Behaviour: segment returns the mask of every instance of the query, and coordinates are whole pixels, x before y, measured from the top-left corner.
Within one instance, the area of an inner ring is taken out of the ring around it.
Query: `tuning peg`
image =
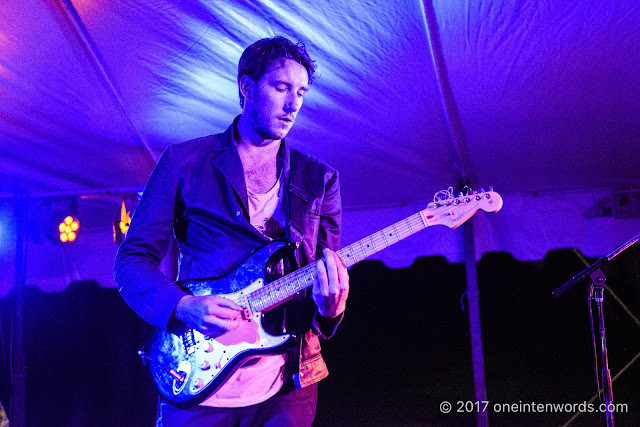
[[[492,186],[489,186],[489,192],[493,192],[494,190]]]
[[[479,193],[484,193],[485,192],[484,188],[480,188],[478,192]]]

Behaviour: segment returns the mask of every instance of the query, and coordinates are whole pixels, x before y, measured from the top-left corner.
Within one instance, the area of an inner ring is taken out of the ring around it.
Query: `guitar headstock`
[[[439,192],[434,198],[434,202],[428,204],[427,209],[420,211],[423,217],[428,226],[435,225],[444,225],[454,229],[461,225],[474,215],[479,209],[488,212],[496,212],[500,210],[503,204],[503,200],[499,194],[493,191],[492,187],[489,187],[489,192],[482,189],[478,192],[468,191],[467,194],[461,194],[457,197],[453,197],[450,190]],[[447,197],[437,197],[443,194]]]

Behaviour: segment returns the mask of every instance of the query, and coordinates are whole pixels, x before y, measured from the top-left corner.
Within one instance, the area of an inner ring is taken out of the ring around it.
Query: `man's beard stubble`
[[[268,140],[278,140],[282,139],[287,135],[288,131],[282,131],[281,134],[277,134],[270,129],[269,122],[261,120],[256,110],[251,113],[251,122],[253,127],[261,138]]]

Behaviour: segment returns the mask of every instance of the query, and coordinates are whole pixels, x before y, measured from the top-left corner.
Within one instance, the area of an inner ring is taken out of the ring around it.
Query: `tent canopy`
[[[304,41],[318,66],[318,77],[289,138],[291,144],[328,161],[342,172],[344,205],[371,205],[428,199],[434,191],[458,184],[457,160],[442,107],[421,0],[370,1],[358,4],[325,0],[314,2],[184,2],[133,0],[97,1],[11,0],[0,5],[0,147],[2,158],[1,190],[8,193],[22,187],[32,191],[107,188],[143,185],[159,154],[167,144],[224,130],[240,110],[235,79],[238,59],[244,48],[259,38],[280,34]],[[640,11],[634,1],[568,3],[564,2],[491,0],[478,2],[433,1],[445,66],[460,115],[478,184],[506,191],[599,188],[640,184],[640,80]]]
[[[288,140],[293,146],[325,160],[340,171],[345,215],[345,244],[376,230],[361,226],[361,211],[375,212],[381,227],[411,212],[440,189],[460,186],[460,163],[443,103],[442,83],[435,72],[425,10],[433,9],[444,67],[451,89],[478,188],[492,186],[506,197],[504,212],[491,221],[479,244],[489,250],[506,250],[524,258],[540,257],[552,247],[575,246],[598,255],[639,228],[636,220],[585,223],[585,219],[612,190],[640,188],[640,10],[633,0],[568,2],[483,0],[478,2],[403,0],[355,2],[320,0],[311,3],[294,0],[253,2],[141,0],[8,0],[0,3],[0,188],[3,202],[16,193],[66,192],[80,194],[111,189],[142,188],[162,150],[169,144],[224,130],[240,111],[236,80],[237,62],[243,50],[257,39],[279,34],[304,41],[319,70]],[[426,251],[461,254],[456,236],[440,247]],[[425,251],[426,242],[417,240],[405,257],[409,261]]]

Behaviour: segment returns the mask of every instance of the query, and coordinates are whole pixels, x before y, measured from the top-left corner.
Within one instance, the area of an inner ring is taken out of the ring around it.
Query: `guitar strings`
[[[377,252],[425,228],[419,212],[410,217],[356,242],[338,251],[337,254],[345,261],[345,265],[349,267]],[[316,261],[284,277],[278,279],[252,292],[247,298],[251,307],[259,311],[269,306],[274,305],[313,284],[316,279]]]

